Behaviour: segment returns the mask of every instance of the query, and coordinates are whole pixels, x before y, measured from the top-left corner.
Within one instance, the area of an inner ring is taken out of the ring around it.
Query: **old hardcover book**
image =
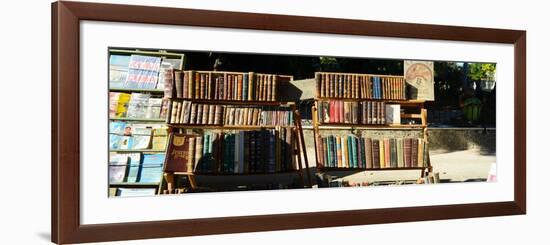
[[[381,168],[380,161],[381,163],[380,146],[380,141],[377,139],[371,139],[372,143],[373,164],[373,168]]]
[[[364,168],[366,167],[365,158],[365,148],[364,141],[361,137],[357,137],[356,140],[358,152],[357,160],[358,162],[358,167],[360,168]]]
[[[357,144],[357,138],[353,136],[350,136],[351,150],[351,158],[353,165],[354,168],[358,168],[359,167],[358,160],[358,156],[359,154]]]
[[[170,122],[174,124],[179,123],[179,119],[181,114],[181,109],[182,103],[178,101],[173,101],[172,106],[172,114]]]
[[[418,140],[416,139],[410,139],[411,143],[411,167],[417,167],[418,165]]]
[[[209,108],[211,107],[207,104],[203,104],[202,115],[201,125],[202,124],[208,124],[209,119],[210,115],[209,112],[210,112]]]
[[[398,138],[396,139],[397,145],[397,167],[402,168],[404,167],[404,157],[403,144],[403,140],[402,138]]]
[[[190,101],[183,101],[182,106],[183,107],[182,110],[183,117],[182,118],[181,123],[187,124],[190,122],[190,118],[192,102]]]
[[[373,168],[373,151],[372,140],[369,138],[364,138],[365,152],[364,157],[365,155],[365,158],[366,168],[371,169],[369,168]]]
[[[380,168],[387,168],[386,164],[386,160],[385,155],[386,157],[385,150],[385,144],[384,139],[379,139],[379,146],[380,164]]]
[[[199,136],[195,138],[195,140],[194,161],[192,166],[192,170],[190,171],[195,171],[197,167],[199,164],[199,162],[203,156],[203,137],[201,136]]]
[[[248,100],[252,100],[256,99],[254,98],[256,90],[255,89],[255,81],[256,81],[255,77],[255,73],[253,72],[249,72],[248,75],[248,94],[247,98]]]
[[[188,87],[187,92],[188,90],[188,94],[187,98],[191,98],[193,99],[197,98],[195,96],[194,90],[196,81],[195,78],[196,76],[194,71],[189,71],[189,76]]]
[[[182,85],[182,98],[189,98],[188,93],[189,95],[189,90],[188,92],[189,87],[189,83],[190,77],[189,78],[190,72],[188,71],[183,71],[182,74],[183,78]]]
[[[204,106],[203,104],[197,104],[196,119],[196,124],[202,124],[202,121],[204,114],[203,110]]]
[[[188,169],[187,166],[189,159],[189,139],[195,137],[194,135],[174,133],[171,133],[169,136],[167,152],[164,165],[164,172],[187,172]]]
[[[340,136],[337,136],[336,139],[336,157],[337,161],[336,163],[336,167],[342,167],[342,145],[343,147],[342,141]]]
[[[396,140],[397,139],[394,138],[390,139],[390,152],[391,158],[390,164],[392,168],[397,168],[397,145]]]
[[[195,162],[196,152],[195,153],[196,147],[196,142],[197,136],[193,136],[195,137],[190,137],[188,138],[189,142],[188,146],[187,159],[186,170],[185,168],[184,172],[193,172],[195,166]]]
[[[174,72],[174,76],[176,92],[176,97],[179,98],[183,98],[183,80],[182,71],[178,70],[175,70]]]
[[[409,168],[410,166],[411,168],[411,147],[412,149],[411,143],[411,139],[407,138],[406,138],[402,141],[404,141],[404,159],[405,167]]]
[[[217,124],[217,125],[222,123],[223,109],[224,108],[220,105],[215,105],[214,108],[214,115],[213,124]]]
[[[386,138],[384,140],[383,138],[384,146],[384,166],[387,168],[391,167],[391,152],[390,143],[390,139]]]
[[[198,72],[197,71],[194,75],[194,89],[193,87],[194,93],[194,98],[197,99],[201,99],[201,92],[200,94],[201,86],[201,76],[202,74]]]

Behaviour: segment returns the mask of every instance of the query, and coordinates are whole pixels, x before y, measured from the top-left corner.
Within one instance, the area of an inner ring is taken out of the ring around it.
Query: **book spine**
[[[359,167],[358,160],[358,155],[357,142],[355,137],[350,137],[350,139],[352,147],[352,159],[354,169]]]
[[[181,87],[182,92],[181,93],[181,98],[188,98],[189,74],[189,72],[187,71],[183,71],[182,73],[183,77],[183,81]]]
[[[182,88],[183,84],[182,79],[182,72],[180,71],[175,71],[174,74],[175,78],[176,96],[178,98],[182,98]]]
[[[253,72],[249,72],[248,75],[248,100],[255,100],[254,96],[255,90],[255,85],[254,87],[255,81],[255,76]]]
[[[248,73],[243,73],[242,76],[242,84],[243,88],[241,100],[246,101],[248,100],[248,82],[249,78],[248,77]]]
[[[418,140],[416,139],[410,139],[411,141],[411,167],[417,167],[418,165],[417,160],[418,162]]]

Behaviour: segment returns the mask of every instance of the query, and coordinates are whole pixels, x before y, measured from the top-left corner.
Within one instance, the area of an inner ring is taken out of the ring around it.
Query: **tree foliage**
[[[496,71],[496,64],[492,63],[469,63],[468,70],[468,78],[472,81],[480,81],[487,78],[487,74]]]

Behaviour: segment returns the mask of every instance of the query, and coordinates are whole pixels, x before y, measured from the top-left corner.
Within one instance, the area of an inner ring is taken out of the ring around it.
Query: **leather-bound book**
[[[187,172],[187,166],[189,154],[189,139],[195,137],[195,135],[184,134],[174,133],[169,134],[169,138],[166,157],[165,156],[164,171],[167,172]]]

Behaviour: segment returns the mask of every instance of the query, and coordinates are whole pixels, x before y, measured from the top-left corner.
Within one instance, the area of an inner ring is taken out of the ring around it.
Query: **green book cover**
[[[358,155],[357,148],[357,142],[355,137],[350,137],[351,144],[352,148],[352,154],[353,166],[356,168],[360,167],[358,165],[357,153]]]
[[[364,140],[361,138],[359,138],[358,141],[360,149],[361,155],[361,168],[366,168],[366,154]]]

